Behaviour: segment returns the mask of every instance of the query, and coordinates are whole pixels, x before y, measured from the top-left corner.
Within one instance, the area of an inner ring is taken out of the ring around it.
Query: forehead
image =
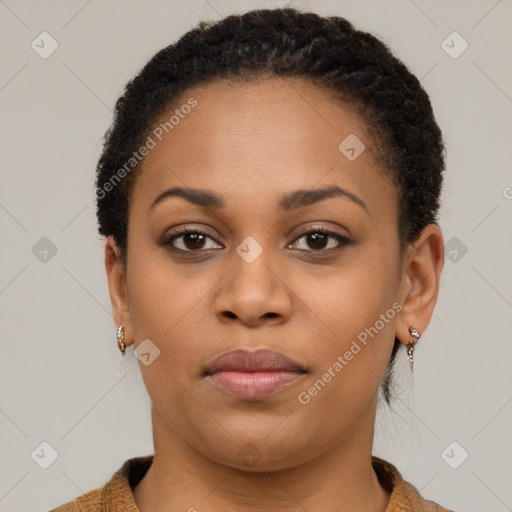
[[[335,184],[364,197],[370,208],[375,208],[371,203],[383,203],[387,193],[391,202],[394,198],[394,188],[390,187],[383,170],[376,162],[374,145],[368,129],[352,107],[337,100],[327,91],[302,80],[274,78],[258,82],[245,83],[222,80],[188,89],[159,117],[150,133],[154,146],[143,160],[135,186],[138,192],[134,196],[146,195],[149,202],[165,188],[181,186],[216,189],[228,197],[231,189],[237,195],[231,199],[243,203],[256,198],[260,201],[296,189]]]

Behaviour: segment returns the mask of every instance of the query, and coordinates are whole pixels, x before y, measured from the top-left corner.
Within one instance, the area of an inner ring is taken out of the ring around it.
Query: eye
[[[295,241],[296,242],[304,239],[303,247],[299,247],[299,250],[303,250],[307,252],[320,253],[330,253],[352,243],[351,240],[346,237],[335,232],[330,231],[323,228],[315,228],[301,234]],[[329,238],[333,243],[329,244]],[[303,248],[308,246],[312,249]]]
[[[179,251],[190,252],[195,252],[203,250],[209,250],[222,248],[221,244],[217,244],[210,235],[210,234],[204,231],[196,229],[182,229],[173,234],[166,236],[162,242],[162,245],[168,246]],[[215,247],[207,247],[207,240],[214,242]]]
[[[169,247],[173,250],[184,252],[204,252],[212,250],[223,249],[222,245],[218,244],[208,232],[198,229],[193,229],[185,227],[165,236],[160,245]],[[302,251],[314,253],[330,253],[339,250],[343,247],[353,243],[350,239],[338,233],[327,230],[324,228],[315,228],[305,232],[295,239],[294,243],[304,241],[301,248],[299,243],[298,249]],[[207,245],[210,240],[210,246]]]

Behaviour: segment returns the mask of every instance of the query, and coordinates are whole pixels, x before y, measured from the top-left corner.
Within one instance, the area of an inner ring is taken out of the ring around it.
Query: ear
[[[109,236],[106,240],[105,245],[105,264],[108,281],[109,292],[111,301],[114,321],[116,328],[123,324],[124,328],[124,341],[127,346],[133,342],[133,330],[131,321],[129,304],[126,283],[126,270],[121,258],[121,250],[117,245],[113,236]]]
[[[404,255],[401,287],[400,292],[400,301],[402,307],[396,329],[396,336],[402,343],[407,345],[411,337],[409,330],[411,326],[415,326],[421,335],[427,327],[431,319],[439,292],[440,278],[444,263],[444,246],[442,233],[438,225],[430,224],[424,228],[416,241],[408,247]]]

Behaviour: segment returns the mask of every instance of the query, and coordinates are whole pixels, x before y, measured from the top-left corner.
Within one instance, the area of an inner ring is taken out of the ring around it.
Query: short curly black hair
[[[301,78],[330,92],[344,105],[354,107],[368,128],[377,152],[377,159],[396,187],[399,201],[398,229],[401,255],[407,245],[416,240],[424,227],[437,221],[445,160],[445,149],[440,128],[436,122],[429,98],[419,81],[382,41],[368,33],[357,29],[347,20],[338,16],[326,17],[292,8],[252,10],[242,15],[233,14],[217,22],[201,22],[176,42],[158,51],[127,85],[115,106],[113,123],[106,133],[102,152],[97,166],[96,185],[97,215],[100,235],[114,237],[126,265],[129,200],[138,165],[127,170],[126,164],[141,146],[156,121],[182,94],[195,85],[206,85],[218,79],[249,82],[268,77]],[[390,406],[392,371],[400,341],[395,337],[388,368],[381,387],[386,402]]]

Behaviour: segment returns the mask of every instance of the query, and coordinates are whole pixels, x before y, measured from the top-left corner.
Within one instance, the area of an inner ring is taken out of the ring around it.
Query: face
[[[120,285],[117,292],[112,266],[109,284],[127,335],[145,355],[139,366],[152,403],[155,443],[185,444],[211,460],[234,467],[262,471],[292,467],[341,446],[352,447],[371,440],[378,389],[387,368],[400,313],[404,277],[397,230],[397,192],[376,162],[373,145],[365,126],[349,107],[336,102],[323,91],[301,81],[272,80],[256,84],[216,83],[188,90],[161,120],[165,123],[177,108],[182,114],[169,133],[153,132],[154,146],[143,160],[131,195],[126,273],[116,262]],[[235,350],[247,351],[232,354],[215,366],[212,361]],[[197,102],[193,108],[179,110],[191,97]],[[177,187],[190,191],[186,194],[165,192]]]

